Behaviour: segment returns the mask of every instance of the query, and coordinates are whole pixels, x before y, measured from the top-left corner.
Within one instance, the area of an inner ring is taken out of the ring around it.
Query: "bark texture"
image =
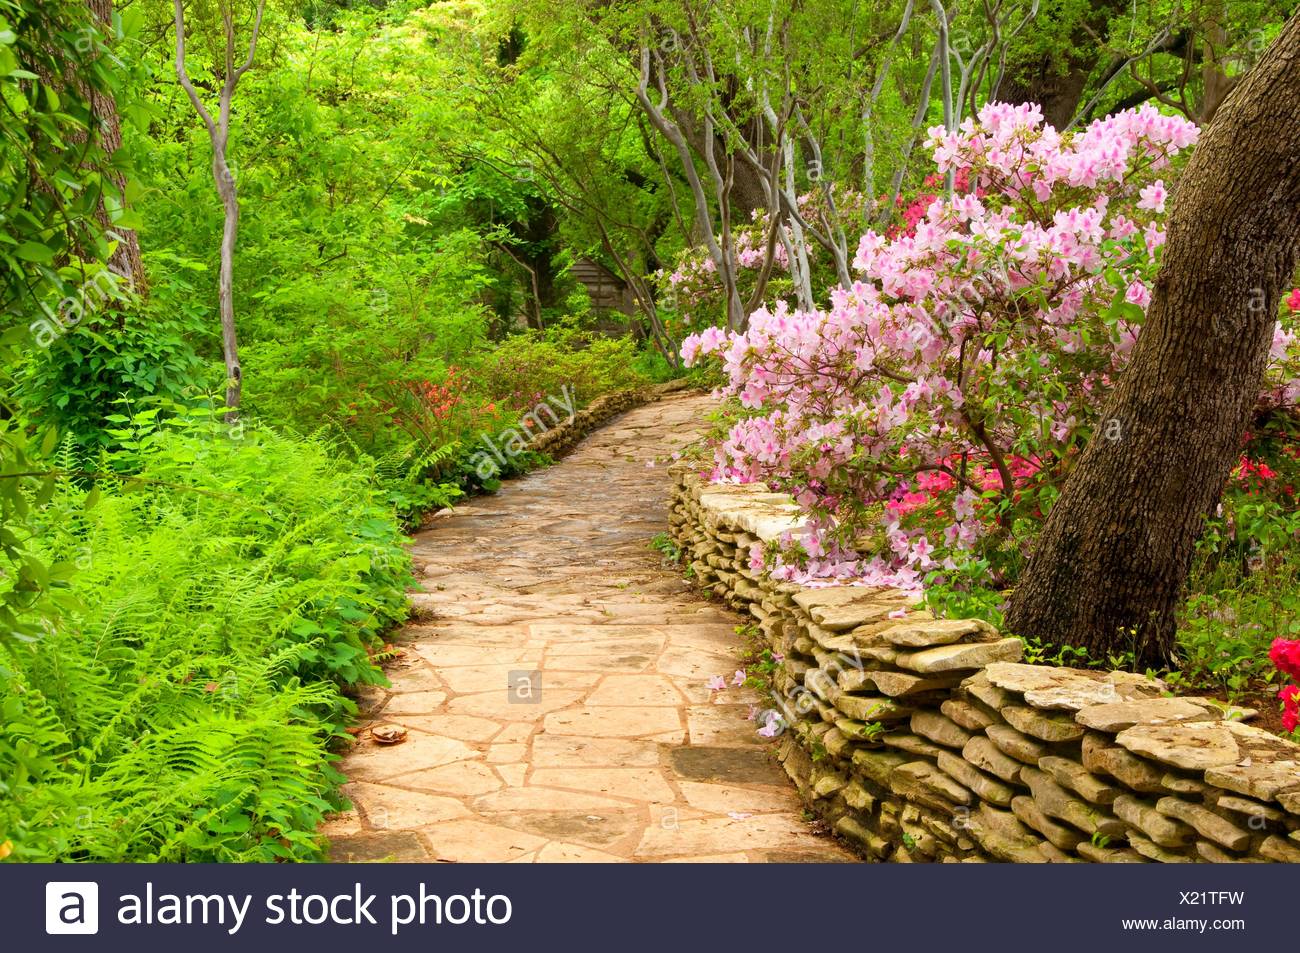
[[[62,57],[61,69],[52,72],[40,63],[23,63],[24,68],[32,68],[44,83],[61,92],[71,88],[89,110],[89,132],[73,131],[63,144],[47,143],[48,148],[84,150],[88,136],[105,157],[111,157],[120,150],[122,143],[120,119],[113,93],[82,75],[82,64],[72,57]],[[132,289],[143,297],[147,292],[139,241],[135,230],[114,226],[101,192],[95,214],[99,227],[117,241],[117,246],[106,263],[111,271],[126,279]],[[86,6],[106,43],[112,38],[113,0],[87,0]],[[92,171],[103,171],[124,203],[126,178],[119,170],[104,169],[97,160]],[[93,248],[84,247],[74,236],[71,244],[75,253],[85,258],[97,257]],[[32,187],[49,192],[48,186],[36,179]],[[86,39],[79,35],[75,42],[80,53]],[[120,322],[123,316],[120,310],[116,318]],[[67,264],[66,254],[59,264]]]
[[[220,136],[213,139],[213,175],[223,208],[223,229],[220,250],[219,285],[219,309],[222,333],[224,360],[227,372],[226,406],[228,410],[225,420],[232,422],[237,416],[242,396],[242,366],[239,358],[234,306],[233,271],[240,209],[235,178],[227,160],[228,137],[228,124],[224,124]]]
[[[1034,64],[1024,64],[1024,71],[1014,80],[1004,84],[997,98],[1002,101],[1014,104],[1034,102],[1041,106],[1046,122],[1059,131],[1064,129],[1070,122],[1079,106],[1090,73],[1098,58],[1094,56],[1072,57],[1064,72],[1059,72],[1055,63],[1045,59]]]
[[[1090,75],[1099,61],[1111,17],[1129,7],[1126,0],[1095,0],[1075,29],[1059,54],[1023,56],[1008,63],[1006,77],[996,93],[997,100],[1014,104],[1034,102],[1040,104],[1046,122],[1059,130],[1069,125],[1079,107]]]
[[[138,236],[134,230],[112,226],[101,199],[98,216],[102,225],[112,230],[119,241],[108,263],[110,270],[128,279],[135,292],[141,295],[146,293],[145,275]],[[121,125],[115,101],[112,96],[92,87],[86,87],[85,91],[93,115],[99,124],[99,139],[105,154],[110,156],[119,151],[122,145]],[[113,0],[88,0],[89,7],[107,37],[112,35]],[[109,174],[119,195],[125,197],[125,176],[115,171]]]
[[[1081,646],[1097,655],[1132,650],[1139,665],[1158,665],[1174,660],[1175,612],[1187,578],[1195,541],[1239,453],[1242,435],[1256,403],[1281,295],[1294,276],[1300,239],[1300,15],[1292,18],[1257,67],[1230,93],[1193,154],[1173,201],[1165,253],[1147,319],[1128,365],[1102,414],[1103,420],[1047,520],[1032,559],[1015,592],[1006,624],[1011,631],[1055,644]]]

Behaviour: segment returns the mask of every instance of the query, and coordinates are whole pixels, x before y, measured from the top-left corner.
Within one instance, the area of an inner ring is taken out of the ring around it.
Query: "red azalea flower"
[[[1300,678],[1300,640],[1291,640],[1278,638],[1273,641],[1270,649],[1269,656],[1275,666],[1281,671],[1295,678]]]
[[[1293,684],[1284,687],[1278,694],[1283,703],[1283,712],[1282,719],[1284,729],[1288,732],[1294,732],[1300,722],[1300,685]]]

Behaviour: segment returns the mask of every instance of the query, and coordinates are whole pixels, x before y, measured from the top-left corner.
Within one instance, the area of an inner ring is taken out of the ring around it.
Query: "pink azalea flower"
[[[765,738],[775,738],[780,731],[781,727],[778,719],[774,712],[768,712],[769,717],[764,726],[758,729],[757,734]]]
[[[713,675],[708,679],[706,687],[708,687],[710,691],[715,692],[725,690],[727,686],[726,682],[723,676],[719,675]]]
[[[1129,285],[1125,295],[1126,301],[1144,308],[1148,305],[1151,299],[1150,290],[1144,282],[1140,281],[1135,281]]]
[[[1164,230],[1159,228],[1155,223],[1150,223],[1144,230],[1144,242],[1149,253],[1154,253],[1156,249],[1162,247],[1166,240],[1166,234]]]
[[[1151,210],[1160,213],[1164,213],[1167,193],[1162,179],[1156,181],[1140,190],[1140,199],[1137,204],[1138,208]]]

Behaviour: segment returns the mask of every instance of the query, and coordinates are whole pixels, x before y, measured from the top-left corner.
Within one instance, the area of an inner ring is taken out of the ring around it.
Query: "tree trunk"
[[[233,297],[233,267],[239,216],[239,205],[234,177],[227,163],[227,136],[223,133],[218,141],[213,142],[213,175],[223,207],[224,218],[222,242],[220,247],[219,310],[223,344],[223,354],[227,375],[226,406],[226,422],[232,422],[237,419],[242,396],[242,369],[239,359]]]
[[[139,239],[134,229],[113,228],[101,199],[98,215],[101,224],[111,229],[118,239],[118,244],[108,263],[110,269],[128,280],[136,294],[144,295],[147,291]],[[110,157],[121,149],[122,143],[120,120],[113,96],[88,86],[86,92],[92,113],[99,123],[99,137],[104,153]],[[89,7],[99,24],[111,36],[113,8],[112,0],[88,0]],[[125,177],[119,172],[110,172],[110,178],[125,202]]]
[[[744,163],[737,162],[729,197],[734,220],[746,224],[751,222],[756,211],[764,209],[768,206],[767,187],[760,173]],[[706,136],[706,125],[697,115],[683,108],[673,107],[672,114],[693,150],[702,157],[711,145],[716,156],[726,156],[727,144],[722,137],[715,132]],[[763,131],[757,119],[741,123],[741,130],[749,147],[760,154]]]
[[[554,207],[545,199],[539,196],[530,196],[526,201],[526,211],[522,219],[509,222],[507,226],[513,236],[521,242],[516,251],[520,261],[529,274],[529,286],[528,293],[532,300],[532,313],[529,317],[529,325],[541,331],[545,328],[544,312],[555,308],[558,303],[558,271],[556,257],[559,220]]]
[[[1015,592],[1007,619],[1008,630],[1054,644],[1084,647],[1096,658],[1131,650],[1139,667],[1164,665],[1174,661],[1175,614],[1190,567],[1195,542],[1240,450],[1242,436],[1258,396],[1282,292],[1294,277],[1300,238],[1300,15],[1292,18],[1256,68],[1231,92],[1191,158],[1174,200],[1165,252],[1145,325],[1094,436],[1048,517],[1030,563]]]
[[[230,423],[237,421],[242,392],[242,370],[239,360],[233,298],[233,265],[238,226],[239,208],[235,179],[227,159],[232,98],[240,80],[253,64],[267,0],[258,0],[246,59],[237,67],[235,61],[235,25],[232,12],[228,7],[222,10],[225,45],[225,78],[219,95],[218,114],[215,119],[203,104],[187,71],[186,62],[183,0],[174,0],[174,22],[176,37],[175,69],[181,84],[208,132],[213,152],[213,175],[224,213],[223,234],[220,251],[219,308],[227,381],[225,422]]]
[[[1043,59],[1036,63],[1024,65],[1025,72],[1019,74],[1017,79],[1004,84],[998,95],[998,100],[1014,104],[1034,102],[1040,104],[1046,122],[1058,131],[1068,126],[1080,103],[1090,73],[1099,57],[1093,56],[1071,57],[1064,72],[1059,72],[1056,64],[1051,59]]]
[[[120,150],[122,143],[120,121],[113,93],[80,75],[80,63],[66,60],[57,75],[51,75],[39,65],[33,64],[42,82],[60,91],[71,88],[89,110],[91,124],[87,133],[75,132],[69,136],[69,141],[78,148],[84,148],[87,134],[107,159]],[[143,296],[147,291],[138,236],[133,230],[113,226],[101,194],[95,216],[100,228],[117,240],[117,246],[105,264],[116,274],[125,279],[136,293]],[[113,0],[87,0],[86,7],[106,42],[112,35]],[[126,182],[124,175],[116,170],[104,170],[104,174],[111,182],[124,202]],[[92,257],[91,249],[77,248],[75,252],[84,257]],[[87,41],[84,36],[76,41],[79,52]],[[123,314],[119,311],[116,319],[121,322]]]
[[[1086,11],[1083,18],[1072,32],[1061,56],[1037,54],[1025,56],[1008,62],[1006,77],[996,93],[997,100],[1014,104],[1034,102],[1040,105],[1046,121],[1059,131],[1068,126],[1079,106],[1090,76],[1101,56],[1110,18],[1128,7],[1126,0],[1096,0]]]

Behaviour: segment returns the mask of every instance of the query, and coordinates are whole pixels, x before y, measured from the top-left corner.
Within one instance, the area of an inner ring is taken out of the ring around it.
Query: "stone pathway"
[[[326,823],[334,861],[378,860],[475,862],[618,861],[819,861],[852,859],[832,841],[811,832],[795,791],[746,717],[748,696],[735,688],[711,698],[706,678],[736,671],[737,616],[699,596],[648,544],[666,525],[667,471],[647,464],[698,437],[709,400],[687,396],[635,409],[587,439],[562,463],[506,485],[496,496],[472,500],[415,537],[414,555],[426,591],[413,596],[420,620],[395,639],[405,656],[389,669],[393,690],[370,693],[362,702],[370,723],[395,723],[409,730],[405,743],[380,747],[365,732],[341,765],[355,809]],[[535,673],[515,694],[536,693],[532,701],[510,695],[510,673]]]

